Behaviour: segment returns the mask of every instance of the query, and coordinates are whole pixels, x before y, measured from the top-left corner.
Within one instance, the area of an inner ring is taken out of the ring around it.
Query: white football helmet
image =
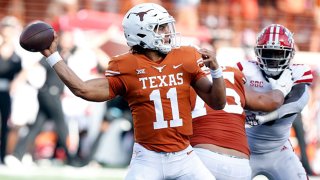
[[[255,53],[257,57],[260,68],[264,71],[266,75],[270,77],[274,77],[280,75],[284,69],[286,69],[288,66],[295,53],[294,44],[293,34],[285,27],[281,25],[277,24],[271,24],[263,29],[260,33],[257,38],[255,49]]]
[[[171,49],[179,46],[177,40],[177,36],[178,34],[175,30],[175,21],[173,17],[168,13],[166,9],[161,6],[157,4],[151,3],[142,3],[131,8],[126,14],[123,20],[122,25],[124,29],[124,34],[126,38],[128,46],[132,47],[133,46],[138,45],[146,49],[157,50],[165,54],[171,51]],[[158,31],[161,25],[167,25],[168,31],[164,34]]]

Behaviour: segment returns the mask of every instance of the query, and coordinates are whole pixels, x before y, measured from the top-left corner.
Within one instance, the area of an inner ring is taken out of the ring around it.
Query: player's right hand
[[[46,57],[48,57],[52,54],[57,51],[58,41],[58,34],[57,36],[56,32],[54,32],[54,39],[49,48],[42,51],[41,50],[41,54],[45,56]]]
[[[206,66],[212,70],[215,70],[219,68],[220,67],[216,58],[216,53],[207,49],[203,48],[199,49],[198,48],[198,52],[202,55],[203,62]]]
[[[294,82],[292,75],[292,70],[288,68],[284,70],[280,77],[276,80],[272,78],[268,78],[269,81],[272,87],[272,89],[277,89],[281,91],[283,93],[284,97],[290,92]]]

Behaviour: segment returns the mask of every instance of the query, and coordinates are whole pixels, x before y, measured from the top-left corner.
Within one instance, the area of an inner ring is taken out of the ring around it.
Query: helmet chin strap
[[[283,72],[283,71],[278,74],[273,76],[269,74],[267,74],[263,69],[262,71],[263,75],[266,80],[268,81],[268,78],[272,78],[276,80],[280,77]]]

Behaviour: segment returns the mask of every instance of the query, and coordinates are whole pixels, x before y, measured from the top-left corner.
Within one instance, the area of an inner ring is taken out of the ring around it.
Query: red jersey
[[[199,79],[206,76],[196,62],[202,58],[195,48],[189,47],[182,47],[173,50],[168,53],[164,60],[158,63],[150,60],[145,56],[140,54],[133,54],[129,53],[114,57],[109,63],[106,75],[109,80],[109,87],[111,97],[118,95],[122,96],[128,101],[132,114],[134,126],[135,141],[150,150],[161,152],[174,152],[183,150],[190,144],[189,137],[192,133],[192,123],[190,99],[191,84],[195,83]]]
[[[204,103],[204,101],[193,92],[191,101],[194,107],[192,112],[193,122],[193,128],[194,132],[191,138],[191,145],[193,146],[199,144],[212,144],[223,147],[237,150],[246,154],[249,155],[249,151],[248,144],[245,131],[245,114],[244,110],[245,102],[245,92],[244,88],[245,78],[242,72],[235,68],[231,67],[223,67],[223,75],[225,80],[227,101],[225,108],[222,110],[214,110]]]

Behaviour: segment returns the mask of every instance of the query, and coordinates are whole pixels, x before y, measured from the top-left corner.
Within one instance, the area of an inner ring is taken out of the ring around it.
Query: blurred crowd
[[[121,1],[113,0],[93,0],[89,1],[67,0],[49,0],[45,3],[19,0],[11,1],[0,0],[7,8],[0,21],[0,101],[1,123],[1,163],[13,167],[56,163],[77,166],[96,164],[101,166],[124,167],[128,165],[130,159],[133,142],[133,131],[130,111],[125,101],[120,98],[105,103],[94,103],[86,101],[75,96],[62,84],[58,78],[46,64],[41,54],[28,52],[19,47],[19,36],[24,26],[34,20],[41,20],[50,23],[61,36],[59,40],[59,51],[70,67],[84,80],[99,76],[103,77],[110,56],[128,51],[121,27],[122,15],[133,5],[143,2],[154,2],[164,5],[177,19],[177,29],[182,35],[181,44],[192,44],[208,48],[215,48],[219,57],[225,58],[230,55],[222,50],[226,47],[234,48],[241,51],[240,55],[235,61],[242,59],[254,59],[253,47],[255,43],[257,30],[269,23],[279,23],[285,25],[294,32],[299,51],[316,52],[320,51],[320,0],[297,0],[293,3],[288,0],[275,0],[271,1],[255,0],[230,0],[226,1],[218,0],[125,0]],[[304,166],[310,166],[310,171],[320,172],[320,98],[319,94],[320,84],[320,64],[312,65],[314,81],[310,89],[310,95],[309,103],[297,120],[302,122],[302,126],[296,126],[292,128],[292,142],[303,161]],[[31,16],[31,10],[26,8],[29,2],[34,6],[46,4],[43,14]]]

